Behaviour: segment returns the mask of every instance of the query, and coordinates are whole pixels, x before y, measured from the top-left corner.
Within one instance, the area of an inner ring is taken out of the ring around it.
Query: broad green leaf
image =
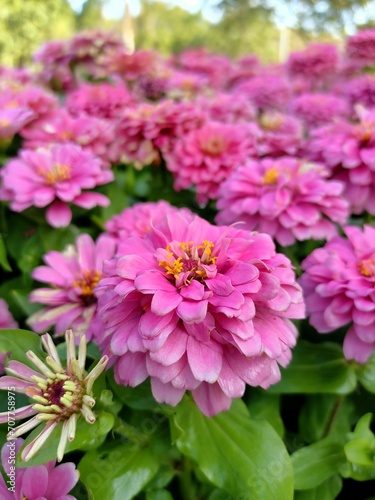
[[[333,439],[337,441],[341,439],[345,439],[345,435],[350,432],[351,426],[352,402],[342,396],[323,394],[318,395],[310,395],[306,397],[306,402],[302,408],[299,417],[299,426],[301,435],[305,442],[312,443],[320,440],[329,435]]]
[[[172,435],[180,451],[195,462],[211,483],[225,491],[234,498],[239,498],[245,494],[250,498],[261,498],[265,500],[280,500],[293,499],[293,480],[291,463],[283,442],[269,423],[265,421],[252,419],[243,401],[239,400],[233,401],[230,411],[221,413],[212,418],[208,418],[201,413],[192,399],[185,396],[181,403],[174,409],[174,416],[170,417],[172,429]]]
[[[107,446],[105,450],[96,450],[89,452],[83,457],[78,466],[80,473],[80,478],[90,493],[90,500],[129,500],[142,491],[150,480],[154,477],[158,470],[160,460],[156,457],[148,447],[140,448],[129,442],[126,442],[120,445]]]
[[[340,492],[342,488],[342,480],[339,474],[335,474],[315,488],[301,491],[296,491],[295,496],[295,500],[335,500]]]
[[[150,382],[148,380],[134,388],[122,386],[118,385],[114,379],[113,372],[112,370],[107,372],[107,377],[110,387],[118,399],[123,403],[124,403],[131,408],[138,410],[153,410],[160,406],[155,400],[151,393]]]
[[[4,299],[8,304],[11,311],[15,319],[25,320],[24,319],[26,313],[24,300],[28,300],[27,298],[32,289],[32,280],[29,275],[19,276],[3,283],[0,287],[0,297]],[[29,304],[30,309],[36,304]]]
[[[341,466],[346,463],[346,457],[342,446],[337,444],[326,438],[309,446],[302,448],[291,455],[294,472],[295,490],[305,490],[314,488],[318,486],[330,477],[340,472]]]
[[[262,419],[267,420],[281,437],[283,437],[285,432],[284,425],[280,413],[280,396],[268,393],[268,392],[262,389],[254,389],[251,393],[249,401],[247,405],[251,415],[255,419]]]
[[[269,393],[305,393],[309,394],[314,393],[321,393],[348,394],[354,390],[356,386],[356,377],[354,365],[346,360],[343,355],[341,346],[331,342],[327,342],[316,344],[301,340],[293,351],[293,358],[289,366],[285,369],[281,369],[282,374],[280,382],[269,389]]]
[[[96,421],[92,424],[87,423],[83,418],[80,418],[77,423],[76,435],[73,441],[67,444],[65,453],[78,449],[85,450],[89,450],[97,447],[102,444],[105,437],[112,428],[114,424],[114,417],[111,413],[105,412],[101,412],[97,417]],[[22,461],[19,454],[16,463],[18,467],[29,467],[35,465],[41,465],[56,458],[57,450],[61,434],[62,424],[53,431],[45,445],[26,463]],[[43,423],[35,429],[26,439],[22,449],[30,443],[43,429],[45,424]]]
[[[9,263],[7,256],[7,252],[3,237],[0,233],[0,266],[6,271],[11,273],[12,269]]]
[[[375,437],[370,428],[372,418],[372,414],[368,413],[361,417],[354,430],[349,436],[349,441],[345,444],[344,449],[349,465],[342,474],[346,477],[349,477],[361,481],[375,478]]]
[[[151,490],[146,492],[146,500],[173,500],[173,497],[171,493],[167,490],[163,489],[158,489],[160,490]]]
[[[31,349],[36,355],[43,359],[47,356],[42,349],[42,346],[40,338],[37,334],[26,330],[16,329],[0,329],[0,352],[11,352],[10,359],[19,361],[35,369],[35,367],[27,357],[26,352]]]
[[[375,352],[364,365],[359,365],[357,373],[359,381],[365,389],[371,393],[375,393]]]

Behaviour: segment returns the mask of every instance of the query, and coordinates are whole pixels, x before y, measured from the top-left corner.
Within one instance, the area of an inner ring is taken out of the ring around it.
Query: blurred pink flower
[[[318,82],[321,83],[327,77],[335,74],[339,67],[340,57],[338,47],[332,44],[317,43],[311,44],[305,49],[299,52],[294,52],[290,54],[286,64],[287,70],[291,76],[296,77],[302,76],[306,78],[315,80],[314,84]]]
[[[185,217],[193,217],[193,213],[187,208],[178,208],[171,205],[163,200],[156,202],[152,202],[138,203],[124,210],[119,214],[114,216],[105,223],[105,227],[111,237],[119,244],[125,239],[131,236],[137,236],[144,237],[150,230],[150,229],[162,221],[167,214],[183,213]]]
[[[55,144],[74,143],[91,152],[96,156],[102,159],[106,165],[113,155],[111,150],[115,135],[114,132],[114,124],[110,121],[87,115],[73,116],[68,113],[64,108],[57,108],[52,111],[23,129],[21,134],[24,139],[24,148],[31,149],[46,148]]]
[[[83,234],[77,237],[75,244],[67,247],[64,252],[51,251],[46,254],[43,259],[46,265],[38,267],[32,272],[32,277],[41,282],[47,283],[49,287],[36,289],[30,295],[29,301],[47,306],[29,317],[28,324],[38,333],[44,332],[54,325],[55,334],[60,335],[64,334],[67,329],[72,328],[78,337],[84,332],[88,340],[95,336],[95,332],[102,327],[102,323],[97,314],[97,300],[98,296],[96,287],[102,276],[103,261],[112,258],[115,251],[115,241],[107,235],[101,235],[95,244],[89,235]]]
[[[114,85],[107,83],[89,84],[91,83],[82,83],[77,89],[68,93],[66,97],[66,106],[70,113],[74,115],[79,115],[83,113],[101,118],[116,119],[121,117],[125,109],[129,106],[132,101],[132,97],[127,88],[123,85],[118,84]]]
[[[283,114],[275,111],[269,111],[261,114],[257,122],[260,129],[256,145],[257,155],[261,157],[266,156],[278,156],[286,154],[292,155],[297,154],[301,146],[303,135],[303,130],[302,123],[296,118],[290,115]]]
[[[244,162],[249,155],[255,151],[255,142],[258,131],[258,127],[254,124],[225,124],[211,121],[206,123],[201,127],[187,134],[176,141],[172,150],[164,154],[166,161],[167,167],[173,174],[175,179],[174,186],[176,190],[186,189],[194,185],[196,189],[196,196],[198,203],[203,204],[207,203],[209,199],[216,199],[219,186],[237,166]]]
[[[355,34],[351,36],[347,37],[346,42],[345,53],[349,60],[354,62],[359,63],[363,66],[371,66],[375,65],[375,29],[371,28],[362,30]]]
[[[13,463],[14,457],[22,446],[24,441],[21,437],[3,445],[1,452],[2,463],[4,472],[9,477],[6,482],[0,474],[0,494],[1,500],[20,500],[24,499],[31,500],[76,500],[76,497],[67,494],[77,484],[79,477],[79,473],[74,463],[64,463],[55,467],[56,462],[53,460],[43,465],[33,466],[26,468],[16,468],[14,476],[15,480],[14,490],[10,489],[9,479],[12,475],[11,467]]]
[[[292,100],[291,107],[292,112],[300,119],[303,121],[308,128],[320,126],[331,122],[341,118],[348,118],[351,112],[348,100],[333,94],[321,93],[307,93],[298,96]]]
[[[331,181],[326,179],[328,173],[322,165],[313,164],[299,158],[286,157],[275,159],[265,159],[258,161],[251,161],[235,170],[229,178],[220,187],[217,205],[219,211],[215,221],[220,224],[230,224],[241,221],[245,223],[244,228],[267,233],[273,237],[282,245],[290,245],[297,241],[311,239],[328,239],[337,234],[335,222],[342,224],[346,222],[348,215],[348,205],[342,198],[343,185],[339,182]]]
[[[281,379],[278,364],[286,367],[291,357],[290,347],[295,346],[297,331],[289,318],[301,318],[305,315],[301,289],[297,284],[290,262],[284,255],[276,253],[273,242],[268,235],[237,230],[231,227],[217,227],[198,217],[191,219],[179,213],[169,215],[143,237],[131,237],[122,242],[121,255],[105,264],[106,277],[100,281],[99,313],[106,325],[97,341],[115,366],[115,377],[118,384],[136,386],[150,376],[153,395],[157,401],[175,405],[179,402],[186,390],[191,390],[194,398],[201,411],[207,416],[229,409],[232,399],[243,396],[246,384],[267,388]]]
[[[375,79],[374,75],[363,75],[347,80],[341,87],[341,92],[344,96],[351,104],[353,108],[357,105],[360,104],[367,108],[371,108],[375,107]]]
[[[277,110],[282,111],[287,110],[291,96],[291,88],[286,78],[280,75],[277,75],[262,73],[236,86],[233,90],[234,93],[233,98],[234,100],[237,93],[246,95],[255,106],[261,110]]]
[[[375,110],[369,111],[358,109],[360,121],[356,123],[338,122],[313,130],[305,148],[306,153],[312,159],[323,163],[331,169],[331,178],[345,183],[344,197],[349,201],[351,213],[359,214],[365,211],[375,215]]]
[[[15,134],[19,132],[31,121],[35,118],[35,114],[30,110],[20,107],[7,107],[6,104],[3,108],[3,104],[0,100],[0,140],[7,139],[12,139]]]
[[[32,206],[41,207],[47,207],[46,216],[48,223],[54,227],[65,227],[71,222],[72,214],[68,202],[84,208],[89,209],[98,205],[106,207],[109,203],[109,198],[99,193],[83,191],[113,181],[113,172],[102,168],[102,162],[88,151],[84,151],[78,146],[72,144],[54,145],[50,150],[21,150],[19,157],[10,160],[4,167],[0,173],[2,180],[2,186],[0,190],[0,199],[10,202],[10,208],[16,212],[20,212]]]
[[[207,113],[209,119],[215,121],[227,123],[245,123],[254,120],[256,115],[256,110],[249,100],[245,95],[239,94],[234,99],[232,94],[222,92],[210,97],[202,96],[197,98],[196,103],[198,105]]]
[[[363,230],[357,227],[348,226],[344,228],[346,237],[335,237],[322,248],[316,249],[302,263],[302,269],[305,271],[300,281],[303,288],[310,322],[319,333],[325,333],[334,331],[346,325],[351,325],[344,339],[344,354],[347,359],[353,359],[360,363],[365,363],[375,349],[375,228],[367,225]]]
[[[18,328],[18,324],[14,319],[12,315],[9,310],[8,305],[4,300],[0,298],[0,329],[11,329]]]

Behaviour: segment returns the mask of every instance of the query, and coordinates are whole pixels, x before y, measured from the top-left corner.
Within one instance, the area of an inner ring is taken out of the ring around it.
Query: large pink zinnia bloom
[[[254,124],[225,124],[217,122],[207,122],[200,128],[193,131],[177,140],[172,150],[164,153],[167,167],[173,174],[175,179],[174,186],[176,190],[185,189],[195,185],[197,202],[204,205],[210,199],[215,199],[221,182],[226,179],[234,168],[244,162],[249,155],[255,152],[255,139],[258,133],[258,127]]]
[[[16,212],[20,212],[32,206],[41,207],[47,207],[46,218],[49,224],[55,227],[65,227],[71,222],[72,214],[68,202],[84,208],[89,209],[98,205],[106,207],[109,203],[109,198],[99,193],[83,191],[112,181],[114,177],[112,171],[102,168],[102,162],[88,151],[84,151],[78,146],[72,144],[54,145],[50,150],[21,150],[19,157],[10,160],[1,171],[2,185],[0,192],[0,199],[10,201],[10,208]]]
[[[320,126],[340,118],[345,118],[349,117],[350,111],[350,107],[347,100],[334,94],[320,93],[305,93],[296,97],[292,102],[291,107],[294,114],[299,118],[304,121],[308,128]]]
[[[365,363],[375,349],[375,227],[365,226],[363,231],[357,227],[346,226],[344,230],[347,237],[335,237],[322,248],[317,249],[302,262],[302,267],[305,272],[300,280],[305,294],[307,310],[312,325],[321,333],[331,332],[346,325],[351,325],[345,337],[343,348],[345,357],[349,359],[353,359],[360,363]]]
[[[277,159],[265,159],[258,161],[250,161],[245,165],[238,168],[221,186],[217,205],[219,212],[216,218],[216,223],[227,224],[243,221],[246,229],[265,232],[271,235],[282,245],[290,245],[297,241],[311,239],[328,239],[338,233],[334,222],[342,224],[346,222],[348,215],[348,204],[342,199],[343,183],[327,180],[328,172],[322,165],[314,164],[298,158],[285,157]]]
[[[305,315],[301,289],[296,283],[291,263],[284,255],[276,253],[274,244],[268,235],[238,230],[231,227],[216,227],[197,216],[192,220],[180,214],[172,214],[142,237],[128,238],[121,243],[118,257],[107,263],[104,268],[107,276],[100,281],[99,313],[106,325],[99,343],[115,366],[116,382],[122,385],[136,386],[150,376],[153,395],[157,401],[175,405],[179,402],[186,390],[191,390],[194,398],[203,413],[210,416],[229,408],[232,399],[243,396],[246,384],[266,388],[280,380],[279,364],[286,367],[291,357],[290,347],[295,346],[297,331],[289,318],[301,318]]]
[[[112,258],[115,251],[115,242],[107,235],[100,236],[95,244],[88,234],[82,234],[76,240],[75,245],[68,246],[64,252],[51,251],[46,254],[43,259],[46,265],[38,267],[32,272],[32,277],[41,282],[47,283],[50,287],[36,289],[30,295],[30,301],[47,306],[35,313],[28,319],[28,323],[34,331],[39,333],[47,331],[53,324],[56,335],[63,335],[67,329],[73,329],[77,338],[84,332],[89,341],[94,335],[96,331],[103,326],[97,315],[97,302],[98,296],[96,287],[102,275],[103,265],[104,260]]]
[[[22,437],[4,444],[1,451],[1,456],[3,468],[8,478],[5,481],[0,474],[0,496],[1,500],[74,500],[77,498],[67,493],[78,483],[79,475],[74,463],[64,463],[55,467],[56,461],[50,461],[45,464],[26,468],[16,468],[14,475],[11,469],[15,457],[22,446],[24,441]],[[14,486],[10,482],[12,477],[14,477]]]
[[[354,35],[348,37],[346,41],[346,54],[349,60],[359,64],[362,66],[371,66],[375,64],[375,29],[365,29],[360,31]]]

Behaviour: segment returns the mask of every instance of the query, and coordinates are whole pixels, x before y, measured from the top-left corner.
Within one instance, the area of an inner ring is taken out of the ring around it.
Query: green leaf
[[[148,380],[134,388],[122,386],[118,385],[114,379],[113,370],[107,372],[107,377],[110,387],[117,398],[131,408],[138,410],[154,410],[161,406],[157,403],[152,395],[149,380]]]
[[[91,500],[129,500],[139,493],[155,475],[158,471],[159,461],[149,448],[140,448],[131,443],[127,442],[120,445],[106,446],[105,450],[96,450],[88,453],[83,457],[78,466],[81,480],[89,491]]]
[[[7,252],[3,237],[0,233],[0,266],[6,271],[11,273],[12,269],[7,258]]]
[[[37,334],[26,330],[16,329],[0,329],[0,352],[10,352],[11,354],[10,358],[23,363],[35,369],[35,367],[27,357],[26,352],[31,349],[36,355],[43,359],[47,356],[42,349],[42,346],[40,338]]]
[[[87,423],[85,419],[80,418],[77,423],[76,435],[73,441],[67,444],[65,453],[78,449],[85,450],[89,450],[100,446],[108,433],[112,428],[115,422],[114,417],[111,413],[106,412],[102,412],[97,415],[96,421],[92,424]],[[21,453],[19,453],[16,462],[17,467],[29,467],[35,465],[40,465],[52,460],[56,459],[57,449],[60,440],[62,424],[54,430],[48,439],[47,443],[37,452],[35,456],[25,463],[21,459]],[[41,431],[45,425],[44,423],[39,426],[28,436],[23,445],[21,450],[31,442]]]
[[[284,393],[288,394],[305,393],[309,394],[314,393],[321,393],[348,394],[354,390],[356,386],[356,375],[354,365],[346,360],[343,355],[341,346],[335,343],[327,342],[316,344],[301,340],[297,345],[293,352],[293,359],[287,369],[281,369],[282,374],[280,382],[269,389],[269,393]]]
[[[337,474],[335,474],[315,488],[301,491],[296,491],[295,496],[295,500],[335,500],[342,488],[342,481],[341,477]]]
[[[262,419],[267,420],[281,437],[284,437],[285,429],[280,413],[280,396],[278,395],[270,394],[266,391],[262,389],[254,389],[252,392],[247,406],[248,406],[251,416],[255,419]]]
[[[240,400],[233,401],[230,411],[219,414],[212,418],[208,418],[203,415],[191,399],[185,396],[181,403],[175,408],[174,415],[170,418],[173,436],[179,450],[196,463],[209,481],[235,498],[239,498],[246,493],[249,498],[261,498],[265,500],[276,500],[293,499],[293,480],[291,464],[283,442],[269,423],[265,421],[251,419],[245,404]]]
[[[350,435],[350,439],[345,445],[344,449],[347,459],[349,462],[348,466],[342,474],[346,477],[350,477],[359,481],[367,480],[375,478],[375,437],[370,428],[372,418],[372,414],[368,413],[361,417],[354,430]]]
[[[151,490],[146,492],[146,500],[173,500],[173,497],[170,492],[164,489],[161,489],[157,490]]]
[[[292,454],[292,462],[294,471],[295,485],[295,490],[304,490],[317,487],[331,476],[340,472],[341,466],[346,463],[346,457],[342,446],[333,442],[328,438],[325,439],[299,450]]]
[[[337,441],[341,439],[345,439],[345,436],[351,429],[352,402],[342,396],[324,394],[318,395],[310,395],[306,397],[306,402],[302,408],[299,417],[299,427],[301,435],[305,442],[312,443],[320,440],[329,435],[333,439]]]
[[[375,393],[375,352],[364,365],[359,365],[357,373],[359,381],[365,389],[371,393]]]

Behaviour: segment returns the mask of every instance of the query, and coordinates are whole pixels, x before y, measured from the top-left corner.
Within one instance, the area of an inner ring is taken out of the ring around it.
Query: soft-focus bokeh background
[[[289,52],[303,49],[310,41],[329,41],[340,45],[346,35],[354,33],[357,29],[375,25],[375,2],[362,0],[170,0],[6,0],[0,0],[0,64],[18,66],[28,63],[31,55],[42,42],[53,39],[64,39],[81,30],[99,28],[122,34],[139,49],[154,49],[166,55],[178,52],[189,47],[204,45],[208,50],[227,54],[233,57],[254,53],[266,62],[284,61]]]

